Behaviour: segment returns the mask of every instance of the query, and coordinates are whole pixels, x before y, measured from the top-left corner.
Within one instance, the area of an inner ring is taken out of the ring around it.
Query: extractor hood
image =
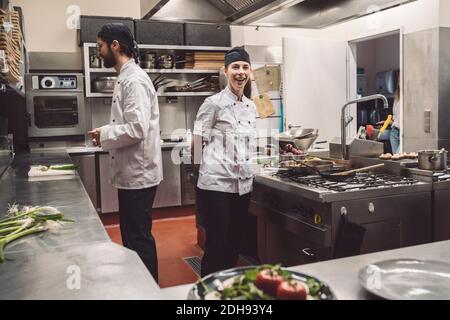
[[[321,28],[344,21],[357,18],[418,0],[156,0],[152,9],[143,18],[154,19],[225,23],[235,25],[244,25],[278,27]]]
[[[283,10],[300,3],[305,0],[207,0],[222,12],[224,13],[228,21],[241,24],[247,24],[271,15],[276,12]]]
[[[417,0],[306,0],[287,9],[279,11],[265,17],[249,23],[251,25],[262,26],[285,27],[295,27],[319,29],[345,21],[358,18],[408,3]]]

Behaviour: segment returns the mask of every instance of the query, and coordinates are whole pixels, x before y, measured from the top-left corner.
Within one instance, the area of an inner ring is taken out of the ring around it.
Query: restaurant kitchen
[[[21,238],[5,245],[5,261],[0,264],[0,299],[196,299],[206,297],[196,282],[205,245],[204,210],[196,203],[198,171],[191,162],[190,148],[196,115],[204,100],[227,87],[222,67],[225,53],[232,47],[243,45],[252,58],[252,98],[257,106],[256,133],[258,142],[253,154],[255,171],[245,245],[237,264],[243,268],[224,272],[228,278],[255,265],[280,264],[295,275],[305,274],[326,284],[322,297],[342,299],[371,299],[373,294],[390,299],[450,298],[439,290],[450,287],[448,280],[439,278],[442,286],[414,297],[408,293],[427,283],[411,283],[404,292],[389,296],[389,278],[379,289],[365,286],[364,270],[368,265],[394,270],[385,260],[439,260],[443,265],[423,265],[432,275],[436,268],[450,275],[450,192],[446,150],[450,150],[450,2],[445,0],[250,1],[246,2],[205,0],[131,1],[125,5],[118,1],[51,1],[3,0],[0,15],[0,223],[9,223],[5,215],[12,206],[52,206],[73,222],[64,224],[63,228]],[[109,153],[93,145],[87,131],[108,124],[117,74],[98,55],[96,42],[99,29],[107,22],[122,22],[130,28],[139,46],[139,66],[150,76],[158,95],[163,172],[164,178],[156,192],[153,229],[159,253],[160,280],[155,282],[136,253],[121,246],[117,190],[110,185]],[[75,291],[66,289],[66,268],[75,261],[90,279],[102,278]],[[393,151],[388,120],[393,113],[399,133],[399,151]],[[47,259],[52,261],[51,287],[38,278],[48,271]],[[32,280],[25,274],[32,264],[36,274]],[[72,170],[54,170],[60,164],[73,165]],[[208,279],[225,279],[216,274]]]

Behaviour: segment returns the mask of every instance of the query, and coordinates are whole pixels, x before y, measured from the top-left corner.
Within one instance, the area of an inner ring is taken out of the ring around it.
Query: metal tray
[[[360,270],[358,276],[360,284],[371,293],[383,298],[393,300],[450,300],[450,264],[438,261],[409,259],[396,259],[383,261],[368,265]]]

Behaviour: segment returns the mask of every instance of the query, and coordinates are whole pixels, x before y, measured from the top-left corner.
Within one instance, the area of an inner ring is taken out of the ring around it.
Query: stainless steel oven
[[[86,130],[85,121],[85,110],[83,82],[83,75],[75,73],[59,73],[51,74],[34,73],[26,75],[26,91],[27,109],[29,116],[29,137],[48,137],[63,136],[84,135]]]

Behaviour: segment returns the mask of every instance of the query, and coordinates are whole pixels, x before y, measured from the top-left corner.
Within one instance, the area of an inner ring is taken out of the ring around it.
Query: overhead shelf
[[[157,96],[160,97],[193,97],[206,96],[210,96],[215,94],[218,92],[166,92],[164,93],[158,93]],[[112,93],[105,93],[91,92],[89,97],[112,97]]]
[[[231,49],[231,47],[222,47],[202,46],[182,46],[162,45],[139,45],[139,49],[151,49],[156,50],[160,49],[169,50],[175,50],[194,51],[227,51]]]
[[[186,69],[142,69],[147,73],[155,73],[176,74],[180,74],[184,73],[189,74],[217,74],[221,71],[219,70],[212,70]],[[104,68],[91,68],[89,69],[91,73],[116,73],[116,70],[111,68],[110,69]]]
[[[90,58],[94,48],[96,48],[96,43],[84,43],[83,48],[83,58],[85,69],[84,68],[85,80],[85,89],[86,97],[101,98],[105,98],[112,97],[112,93],[107,93],[91,92],[91,80],[96,77],[102,74],[117,74],[116,70],[113,68],[90,68]],[[226,51],[230,49],[229,47],[192,46],[153,45],[139,45],[139,50],[175,50],[198,51]],[[201,76],[203,74],[217,75],[220,73],[220,69],[142,69],[149,74],[176,74],[181,76],[188,74],[196,74]],[[208,96],[213,95],[217,92],[206,91],[208,92],[167,92],[157,95],[160,97],[183,97]]]
[[[167,93],[158,94],[159,97],[180,97],[187,96],[185,97],[206,96],[210,96],[215,94],[218,92],[165,92]]]
[[[194,51],[227,51],[231,49],[231,47],[225,47],[203,46],[187,46],[179,45],[181,46],[171,45],[151,45],[139,44],[138,47],[139,49],[144,50],[152,49],[153,50],[173,50]],[[97,47],[97,43],[84,43],[84,47]]]

